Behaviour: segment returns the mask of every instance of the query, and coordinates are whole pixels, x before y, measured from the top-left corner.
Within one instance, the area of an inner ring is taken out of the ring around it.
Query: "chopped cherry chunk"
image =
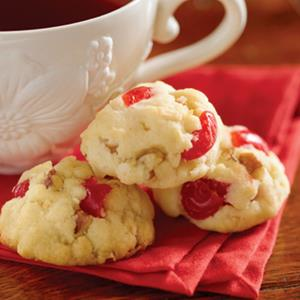
[[[86,181],[84,185],[86,189],[87,194],[85,198],[80,202],[80,208],[86,213],[95,217],[104,217],[105,215],[104,206],[104,202],[105,198],[112,188],[108,185],[106,184],[102,184],[98,183],[96,179],[93,177]]]
[[[217,124],[214,114],[209,111],[204,111],[200,117],[201,129],[193,132],[192,146],[190,149],[186,150],[182,153],[182,158],[186,160],[192,160],[200,157],[209,151],[213,146],[216,140],[217,136]]]
[[[28,191],[30,183],[28,179],[24,181],[20,183],[19,183],[13,187],[12,192],[13,196],[16,197],[21,197],[25,196],[26,192]]]
[[[132,89],[127,92],[128,93],[123,94],[122,98],[126,106],[129,106],[141,101],[147,99],[151,98],[153,95],[153,90],[149,87],[144,86],[140,86]]]
[[[268,147],[267,143],[258,135],[252,132],[248,129],[241,129],[243,130],[235,131],[231,132],[231,138],[233,146],[238,147],[245,145],[251,145],[255,147],[257,149],[263,151],[264,151],[267,155],[269,150]]]
[[[188,182],[183,185],[181,192],[181,199],[183,207],[190,217],[199,220],[205,219],[212,215],[218,211],[220,207],[224,205],[225,198],[229,184],[221,182],[215,180],[202,178],[193,182]]]

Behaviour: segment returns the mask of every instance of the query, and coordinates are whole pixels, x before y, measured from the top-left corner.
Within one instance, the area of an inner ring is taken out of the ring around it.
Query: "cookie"
[[[157,189],[153,190],[155,200],[166,214],[175,217],[181,215],[186,217],[197,226],[203,229],[226,233],[245,230],[269,219],[276,215],[284,201],[287,197],[290,189],[288,180],[284,172],[284,168],[276,155],[269,150],[267,144],[257,135],[251,132],[247,128],[239,126],[226,128],[221,147],[221,154],[216,165],[212,166],[205,176],[194,181],[191,181],[172,189]]]
[[[81,150],[97,176],[101,177],[110,176],[116,177],[124,184],[142,184],[154,188],[168,188],[176,186],[188,181],[205,175],[211,164],[215,164],[219,151],[220,138],[223,126],[222,122],[212,105],[204,94],[194,89],[177,90],[162,82],[142,84],[113,100],[97,114],[96,118],[82,134],[82,141]]]
[[[73,157],[67,157],[54,166],[49,162],[43,163],[24,173],[13,190],[14,198],[6,203],[2,208],[0,218],[0,237],[2,243],[14,249],[23,257],[59,265],[80,265],[101,264],[108,260],[117,260],[129,256],[151,244],[154,238],[154,230],[153,223],[154,213],[153,206],[147,194],[134,185],[126,186],[114,179],[96,180],[94,174],[87,163],[78,161]]]

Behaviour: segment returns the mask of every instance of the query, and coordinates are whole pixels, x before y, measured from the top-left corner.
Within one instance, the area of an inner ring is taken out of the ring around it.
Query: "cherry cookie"
[[[0,219],[0,226],[1,242],[14,249],[23,257],[59,265],[74,265],[103,264],[107,259],[117,260],[129,256],[151,244],[154,238],[154,229],[153,224],[154,212],[152,204],[147,194],[135,186],[126,186],[114,179],[97,181],[87,163],[78,161],[73,157],[67,157],[54,166],[49,162],[43,163],[24,173],[12,192],[14,198],[6,203],[2,208]]]
[[[100,177],[111,176],[116,177],[124,184],[142,184],[154,188],[168,188],[176,186],[185,182],[205,175],[211,165],[215,163],[218,155],[221,132],[223,128],[222,121],[204,94],[194,89],[175,90],[170,86],[160,82],[142,84],[119,96],[113,100],[97,114],[96,118],[82,135],[82,141],[81,150],[92,167],[96,175]]]
[[[284,168],[276,155],[269,150],[267,145],[261,138],[243,126],[227,127],[224,131],[224,136],[221,145],[221,154],[216,165],[212,166],[205,176],[196,180],[185,183],[175,188],[167,189],[153,189],[154,198],[165,213],[174,217],[183,215],[200,228],[226,233],[245,230],[271,218],[276,214],[287,197],[290,189],[288,180],[284,172]]]

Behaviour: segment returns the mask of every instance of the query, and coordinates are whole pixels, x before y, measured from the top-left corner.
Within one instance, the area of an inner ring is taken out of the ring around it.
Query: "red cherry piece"
[[[267,143],[258,135],[254,133],[247,129],[241,129],[243,130],[235,131],[231,132],[231,137],[232,143],[234,147],[239,147],[245,145],[251,145],[255,147],[257,149],[263,151],[267,154],[268,154],[269,149]]]
[[[213,146],[216,140],[217,134],[217,122],[214,115],[209,111],[204,111],[200,117],[201,129],[193,132],[192,146],[190,149],[186,150],[182,153],[182,158],[186,160],[190,160],[195,159],[200,157],[209,151]]]
[[[181,192],[181,198],[182,204],[185,210],[189,216],[197,220],[205,219],[214,214],[218,211],[220,207],[224,205],[225,197],[229,184],[221,182],[215,180],[207,179],[202,178],[193,182],[188,182],[183,185]]]
[[[20,183],[19,183],[13,187],[12,192],[13,196],[16,197],[24,197],[29,188],[30,183],[29,180],[26,180],[24,181]]]
[[[104,217],[105,215],[104,206],[104,202],[105,198],[110,191],[112,190],[111,186],[110,186],[106,184],[102,184],[98,183],[96,179],[93,177],[86,181],[84,185],[86,189],[87,193],[86,197],[80,202],[80,208],[86,213],[95,217]]]
[[[153,96],[153,92],[151,88],[149,87],[141,86],[132,89],[127,92],[128,93],[123,94],[122,98],[126,106],[130,106],[136,103],[150,98]]]

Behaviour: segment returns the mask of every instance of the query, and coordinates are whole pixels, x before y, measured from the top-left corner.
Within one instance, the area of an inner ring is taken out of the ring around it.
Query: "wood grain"
[[[169,299],[186,299],[180,295],[159,291],[154,289],[133,287],[86,275],[76,274],[64,271],[53,270],[1,261],[0,266],[0,299],[126,299],[152,299],[156,300]],[[212,63],[217,64],[232,64],[236,63],[247,64],[291,64],[300,63],[300,40],[299,36],[300,24],[300,18],[286,0],[252,0],[247,2],[249,7],[249,21],[245,33],[233,48]],[[296,179],[283,218],[274,252],[267,266],[259,299],[300,299],[300,183],[300,166],[299,166]],[[192,8],[192,3],[188,2],[176,13],[182,25],[182,31],[185,35],[180,37],[174,42],[168,45],[160,46],[156,45],[153,55],[182,46],[194,41],[210,32],[222,17],[222,10],[220,6],[207,0],[207,6],[197,11]],[[234,298],[203,293],[196,293],[191,299],[232,299]]]
[[[241,37],[231,49],[230,49],[211,63],[215,64],[300,64],[300,40],[299,36],[300,20],[300,16],[291,6],[287,0],[247,0],[248,12],[248,17],[246,29]],[[164,45],[157,45],[152,54],[154,55],[180,47],[196,41],[205,36],[214,29],[221,19],[223,15],[223,8],[217,1],[207,0],[211,4],[199,10],[194,10],[191,1],[186,2],[176,14],[177,18],[181,24],[181,34],[174,42]],[[200,3],[202,0],[194,0]]]

